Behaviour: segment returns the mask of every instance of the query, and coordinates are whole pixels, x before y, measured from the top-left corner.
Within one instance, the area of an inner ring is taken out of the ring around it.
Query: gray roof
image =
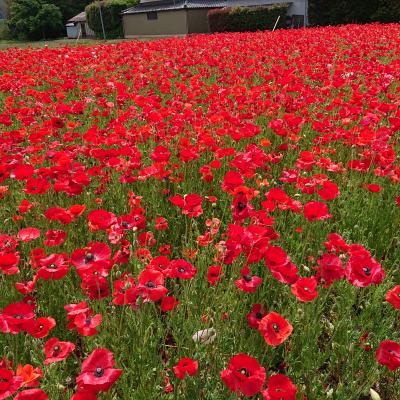
[[[82,12],[68,20],[67,22],[85,22],[86,20],[86,14],[84,10],[83,12]]]
[[[276,0],[174,0],[158,0],[156,1],[152,1],[141,3],[133,7],[127,9],[122,12],[122,14],[133,14],[151,12],[185,9],[218,8],[240,6],[265,6],[283,3],[282,1]],[[289,2],[285,1],[284,4],[292,4]]]

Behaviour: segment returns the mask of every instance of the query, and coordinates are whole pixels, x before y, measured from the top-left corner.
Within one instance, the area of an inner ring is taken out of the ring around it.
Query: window
[[[157,20],[158,18],[157,12],[147,12],[147,19],[150,20]]]

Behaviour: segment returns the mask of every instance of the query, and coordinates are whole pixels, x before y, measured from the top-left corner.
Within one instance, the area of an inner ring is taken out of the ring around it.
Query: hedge
[[[99,9],[99,5],[101,7],[102,15],[106,36],[107,39],[123,37],[123,29],[121,13],[124,10],[137,4],[138,0],[105,0],[100,2],[95,1],[87,6],[85,10],[88,25],[95,33],[99,37],[103,37],[103,34]]]
[[[239,32],[265,30],[272,30],[279,16],[277,28],[284,28],[286,25],[286,17],[289,4],[285,3],[281,3],[283,4],[261,7],[239,7],[216,9],[210,10],[208,13],[208,23],[211,32]]]

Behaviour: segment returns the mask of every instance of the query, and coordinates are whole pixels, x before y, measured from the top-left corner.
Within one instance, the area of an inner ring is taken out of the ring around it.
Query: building
[[[81,12],[81,13],[68,20],[66,25],[67,33],[68,38],[81,38],[94,37],[95,33],[91,30],[86,20],[86,12]]]
[[[308,0],[293,0],[289,1],[283,0],[155,0],[142,0],[139,4],[122,12],[123,25],[125,38],[183,36],[194,33],[209,33],[207,14],[210,9],[240,6],[248,7],[255,6],[264,6],[282,3],[290,3],[288,14],[292,19],[292,25],[297,27],[306,25],[308,20],[307,16]]]

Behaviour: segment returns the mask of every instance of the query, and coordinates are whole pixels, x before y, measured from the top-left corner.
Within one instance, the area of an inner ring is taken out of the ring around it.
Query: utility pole
[[[101,24],[103,33],[103,37],[105,41],[106,40],[106,36],[105,31],[103,20],[102,12],[101,8],[100,1],[98,1],[98,5],[100,16]]]

